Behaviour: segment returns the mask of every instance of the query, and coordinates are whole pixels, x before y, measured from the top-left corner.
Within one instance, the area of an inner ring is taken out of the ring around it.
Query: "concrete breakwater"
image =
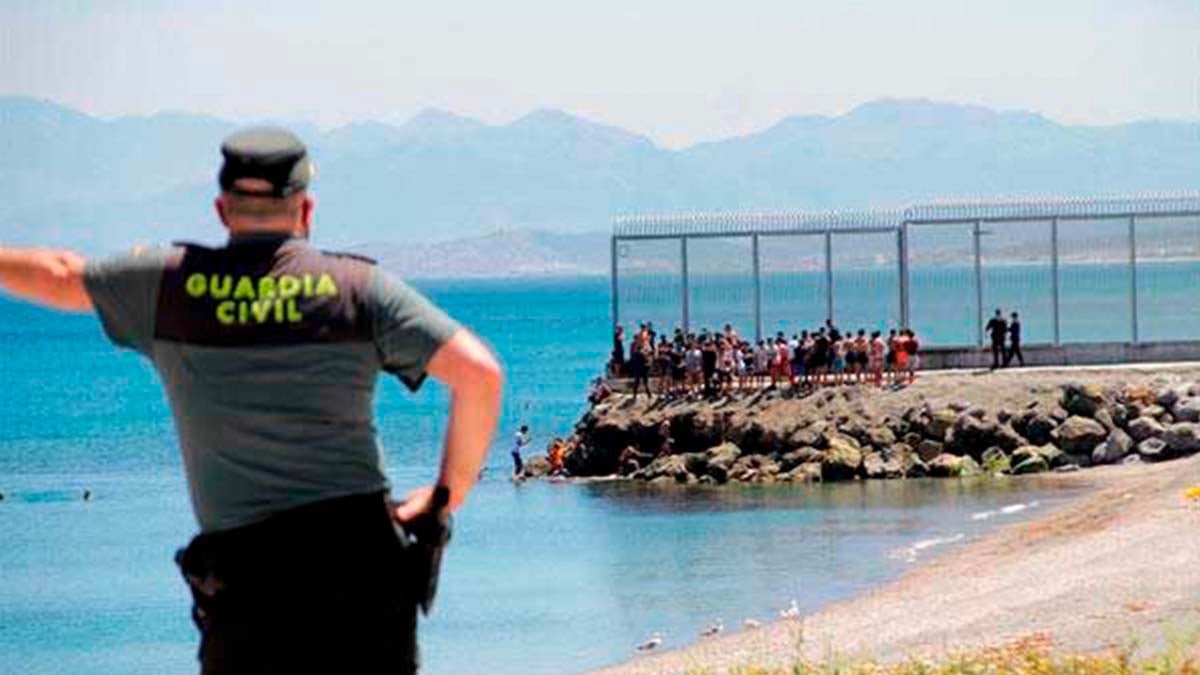
[[[572,477],[617,476],[656,483],[703,484],[792,482],[1071,471],[1100,464],[1154,462],[1190,455],[1200,450],[1200,371],[1179,374],[1114,370],[1102,373],[1042,372],[944,376],[897,391],[851,386],[822,389],[806,394],[772,391],[743,392],[714,399],[634,400],[618,394],[589,408],[579,421],[562,460],[564,472]],[[548,474],[551,466],[544,458],[534,458],[525,469],[529,478]]]

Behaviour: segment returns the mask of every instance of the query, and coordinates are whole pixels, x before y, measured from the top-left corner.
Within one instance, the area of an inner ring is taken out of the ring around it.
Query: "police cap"
[[[219,176],[221,190],[238,194],[275,196],[281,198],[305,189],[315,174],[315,168],[302,141],[289,131],[276,127],[253,127],[234,132],[225,138],[220,147],[224,160]],[[272,186],[267,192],[241,189],[235,184],[238,180],[247,178],[264,180]]]

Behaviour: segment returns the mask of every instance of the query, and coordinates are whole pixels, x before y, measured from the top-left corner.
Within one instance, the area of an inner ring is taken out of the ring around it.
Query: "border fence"
[[[964,347],[984,344],[986,322],[993,308],[1020,312],[1026,344],[1180,342],[1200,338],[1200,192],[1181,195],[915,204],[903,209],[876,210],[628,216],[616,220],[611,241],[612,320],[651,321],[663,332],[676,325],[686,332],[732,324],[757,340],[781,331],[789,335],[831,319],[844,329],[912,327],[933,347]]]

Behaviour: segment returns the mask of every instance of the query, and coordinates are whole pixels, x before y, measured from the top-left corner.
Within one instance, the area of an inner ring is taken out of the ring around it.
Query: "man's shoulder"
[[[375,267],[378,263],[376,259],[370,257],[356,252],[330,250],[324,249],[316,249],[320,255],[332,258],[341,259],[360,262]]]

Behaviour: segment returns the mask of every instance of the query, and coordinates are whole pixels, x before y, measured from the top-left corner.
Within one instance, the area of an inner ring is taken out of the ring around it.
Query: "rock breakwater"
[[[1136,377],[1122,383],[1109,376],[1096,381],[998,380],[993,388],[986,377],[963,375],[962,380],[897,392],[854,386],[825,389],[802,396],[773,391],[747,392],[717,399],[634,400],[618,395],[590,407],[576,425],[563,465],[568,476],[616,476],[656,483],[686,484],[765,483],[1032,473],[1076,470],[1102,464],[1164,461],[1200,451],[1200,382]],[[535,477],[547,474],[549,465],[539,458],[527,463],[526,476]]]

